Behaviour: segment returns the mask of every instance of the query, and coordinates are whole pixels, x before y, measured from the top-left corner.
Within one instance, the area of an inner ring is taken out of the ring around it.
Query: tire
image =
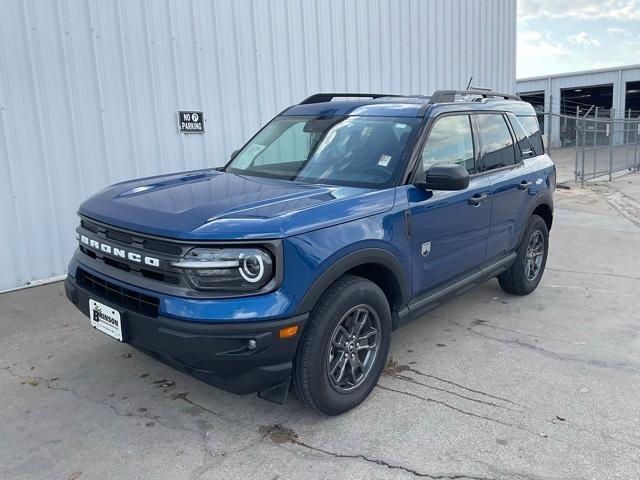
[[[383,370],[389,350],[391,326],[391,316],[389,304],[382,290],[373,282],[357,276],[345,275],[338,280],[322,295],[313,309],[295,358],[292,379],[292,389],[296,396],[319,412],[326,415],[339,415],[359,405],[370,393],[375,386]],[[368,335],[366,342],[356,343],[352,336],[347,336],[348,332],[355,333],[359,323],[363,324],[358,335],[361,339]],[[362,368],[350,368],[360,360]],[[340,376],[340,369],[345,373],[338,382],[336,377]],[[359,380],[349,383],[348,378]],[[365,318],[364,312],[369,320],[361,321]],[[331,370],[335,374],[330,378]]]
[[[509,269],[498,276],[498,280],[501,287],[507,293],[518,295],[525,295],[530,293],[537,288],[545,269],[548,253],[548,229],[546,223],[540,216],[532,215],[528,222],[525,232],[519,245],[516,251],[517,255],[515,262]],[[533,278],[531,278],[532,271],[528,271],[527,254],[532,240],[536,236],[542,239],[543,243],[542,248],[535,251],[541,251],[541,257],[539,266],[537,272]]]

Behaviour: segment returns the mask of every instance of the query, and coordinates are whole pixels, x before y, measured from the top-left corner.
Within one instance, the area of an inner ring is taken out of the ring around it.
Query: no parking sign
[[[202,111],[178,111],[178,129],[179,133],[204,133],[204,117]]]

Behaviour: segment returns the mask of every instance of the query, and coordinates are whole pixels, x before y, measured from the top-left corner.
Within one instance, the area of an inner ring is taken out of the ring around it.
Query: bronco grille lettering
[[[90,238],[85,235],[77,233],[76,236],[80,244],[95,250],[117,257],[128,260],[135,263],[142,264],[154,267],[160,267],[160,260],[157,258],[144,255],[134,252],[125,250],[94,239]]]

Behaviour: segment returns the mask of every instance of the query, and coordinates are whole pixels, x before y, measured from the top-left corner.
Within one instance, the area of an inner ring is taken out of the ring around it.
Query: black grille
[[[171,262],[178,260],[189,250],[190,246],[168,241],[152,239],[122,231],[106,225],[97,224],[82,218],[80,227],[96,235],[90,235],[80,230],[79,234],[85,234],[91,239],[105,242],[113,247],[124,248],[130,247],[134,252],[151,256],[160,260],[160,265],[154,268],[138,263],[129,262],[125,259],[111,255],[94,247],[89,248],[85,245],[79,244],[80,251],[94,260],[99,260],[110,266],[137,276],[144,277],[159,282],[188,287],[187,283],[176,269],[171,267]]]
[[[109,301],[120,306],[127,308],[147,316],[158,317],[159,299],[151,296],[145,295],[129,289],[125,288],[119,286],[87,272],[79,267],[76,273],[76,282],[85,289],[95,293],[98,297]]]
[[[126,244],[132,244],[134,240],[132,236],[128,234],[112,230],[106,230],[105,234],[107,238]]]
[[[157,241],[155,240],[148,239],[143,241],[142,245],[146,249],[164,253],[172,255],[180,256],[184,253],[183,248],[177,245],[166,242]]]
[[[98,227],[95,225],[91,223],[84,220],[81,220],[81,226],[86,229],[94,233],[98,233]]]

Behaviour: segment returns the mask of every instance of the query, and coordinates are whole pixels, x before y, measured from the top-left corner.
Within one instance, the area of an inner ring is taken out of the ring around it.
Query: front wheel
[[[548,229],[546,223],[540,216],[532,215],[528,223],[522,240],[516,252],[517,256],[515,262],[509,269],[498,276],[499,283],[501,287],[505,292],[518,295],[525,295],[536,289],[542,277],[546,265],[548,250]]]
[[[345,275],[323,294],[311,313],[308,325],[295,359],[292,381],[292,389],[299,398],[320,412],[327,415],[337,415],[353,408],[362,402],[374,388],[386,362],[390,342],[391,318],[389,303],[382,290],[374,283],[361,277]]]

